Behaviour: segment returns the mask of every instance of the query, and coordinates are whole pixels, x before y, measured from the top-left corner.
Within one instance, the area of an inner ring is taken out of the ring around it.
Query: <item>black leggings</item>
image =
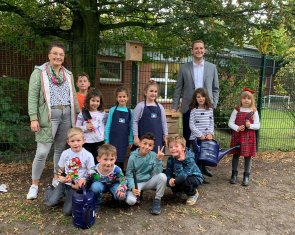
[[[171,188],[173,192],[173,193],[182,192],[183,192],[189,196],[191,196],[195,195],[196,191],[196,189],[201,183],[197,178],[196,176],[186,176],[188,177],[183,176],[179,176],[175,178],[175,186]]]

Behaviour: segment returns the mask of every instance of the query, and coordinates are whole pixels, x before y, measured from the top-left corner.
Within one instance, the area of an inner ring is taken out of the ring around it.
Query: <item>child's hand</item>
[[[214,139],[213,138],[212,134],[207,134],[206,137],[206,139],[210,140]]]
[[[134,145],[139,146],[140,142],[140,138],[139,140],[138,136],[134,136]]]
[[[247,128],[250,128],[250,124],[251,124],[249,120],[248,121],[247,119],[245,124]]]
[[[83,178],[79,180],[78,183],[79,188],[80,188],[86,184],[86,179]]]
[[[92,123],[90,122],[89,121],[86,125],[86,129],[90,131],[94,131],[94,127]]]
[[[71,185],[73,189],[78,190],[79,188],[79,186],[78,181],[74,180],[76,181],[73,181]]]
[[[120,187],[120,188],[117,189],[116,194],[119,199],[124,199],[126,194],[126,191]]]
[[[165,155],[163,151],[165,146],[163,146],[160,150],[160,146],[158,146],[158,150],[157,159],[160,161],[162,161]]]
[[[203,140],[205,140],[207,138],[203,135],[201,135],[200,139]]]
[[[132,191],[133,195],[135,196],[139,196],[140,194],[140,190],[138,189],[133,188]]]
[[[175,179],[173,178],[172,177],[169,181],[169,185],[172,187],[176,186],[175,185]]]
[[[240,125],[242,126],[239,126],[237,131],[239,132],[240,131],[244,131],[245,130],[245,126],[244,125]]]

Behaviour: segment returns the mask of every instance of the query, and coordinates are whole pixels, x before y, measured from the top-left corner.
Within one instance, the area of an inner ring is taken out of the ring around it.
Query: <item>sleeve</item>
[[[149,156],[150,157],[149,161],[153,163],[152,175],[154,174],[158,174],[162,172],[163,172],[163,164],[162,160],[158,160],[157,158],[157,154],[153,151],[150,151]]]
[[[105,130],[105,142],[109,143],[109,138],[110,130],[112,122],[112,118],[114,110],[114,107],[112,107],[109,111],[109,112],[106,125]]]
[[[174,167],[174,159],[172,156],[168,158],[166,168],[165,173],[167,177],[167,184],[168,184],[170,179],[173,177]]]
[[[213,136],[214,132],[214,116],[213,109],[210,109],[209,113],[210,111],[210,115],[209,119],[210,117],[209,128],[209,134],[210,132]]]
[[[229,127],[234,130],[237,131],[239,126],[235,124],[235,120],[237,115],[237,111],[238,110],[234,109],[230,117],[228,124]]]
[[[219,97],[219,81],[217,69],[215,64],[214,66],[214,75],[212,87],[213,103],[214,108],[216,108],[218,103]]]
[[[32,72],[29,83],[28,98],[28,113],[30,117],[30,121],[37,120],[38,120],[38,109],[39,97],[41,86],[41,74],[40,76],[41,71],[37,69],[36,69]]]
[[[131,189],[135,187],[133,176],[134,164],[134,158],[132,154],[128,160],[128,162],[126,170],[126,176],[128,187],[129,190],[133,190]]]
[[[256,110],[253,116],[254,122],[253,124],[250,124],[250,129],[255,130],[256,130],[260,129],[260,122],[259,115],[257,111]]]
[[[87,166],[87,171],[91,170],[94,166],[95,168],[95,164],[94,159],[91,153],[87,153],[88,161],[87,160],[87,164],[86,168]]]
[[[130,123],[130,127],[129,140],[129,144],[133,144],[134,137],[133,134],[132,126],[134,115],[133,111],[131,110],[130,109],[131,116]]]
[[[125,192],[127,189],[127,184],[126,179],[121,168],[117,166],[116,167],[117,176],[119,180],[119,186],[121,190],[122,188]]]
[[[194,108],[191,112],[189,121],[189,125],[192,135],[197,137],[201,137],[202,133],[201,132],[198,128],[196,124],[197,118],[197,110],[195,109]]]
[[[80,128],[83,132],[88,132],[87,128],[86,130],[86,125],[85,125],[86,123],[83,117],[82,112],[80,112],[77,118],[76,125],[76,127]]]
[[[177,110],[179,106],[180,98],[182,94],[184,84],[183,73],[183,66],[185,65],[181,65],[180,70],[178,74],[176,85],[173,97],[172,108],[173,109]]]
[[[143,110],[143,103],[141,102],[137,104],[134,110],[132,125],[133,134],[134,136],[138,136],[138,124],[142,114]]]
[[[74,100],[76,110],[76,114],[79,114],[81,110],[80,109],[79,103],[77,98],[75,86],[74,84],[75,84],[73,76],[73,74],[71,74],[72,86],[72,88]]]
[[[66,165],[65,158],[66,152],[65,151],[67,150],[63,151],[58,162],[58,167],[63,168],[65,168],[65,163]]]
[[[165,110],[163,106],[164,105],[159,104],[161,111],[161,115],[162,125],[163,131],[165,136],[168,136],[168,130],[166,116]]]

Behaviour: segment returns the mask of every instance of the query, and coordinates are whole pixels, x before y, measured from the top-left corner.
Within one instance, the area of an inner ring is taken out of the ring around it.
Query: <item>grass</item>
[[[275,150],[290,151],[295,149],[295,135],[294,124],[288,115],[285,111],[268,109],[262,109],[261,125],[261,129],[259,133],[259,137],[260,141],[259,144],[259,148],[263,150]]]
[[[261,123],[261,127],[259,133],[259,151],[274,151],[278,150],[285,151],[291,151],[295,149],[295,130],[293,122],[285,111],[270,109],[262,109],[262,116],[260,121]],[[221,147],[226,149],[230,144],[231,134],[223,130],[217,129],[215,132],[215,136],[219,143]]]

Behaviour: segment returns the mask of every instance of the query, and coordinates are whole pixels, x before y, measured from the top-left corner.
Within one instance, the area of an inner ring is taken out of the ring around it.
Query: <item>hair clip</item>
[[[252,94],[254,94],[256,92],[248,88],[243,88],[243,91],[247,91],[251,93]]]

